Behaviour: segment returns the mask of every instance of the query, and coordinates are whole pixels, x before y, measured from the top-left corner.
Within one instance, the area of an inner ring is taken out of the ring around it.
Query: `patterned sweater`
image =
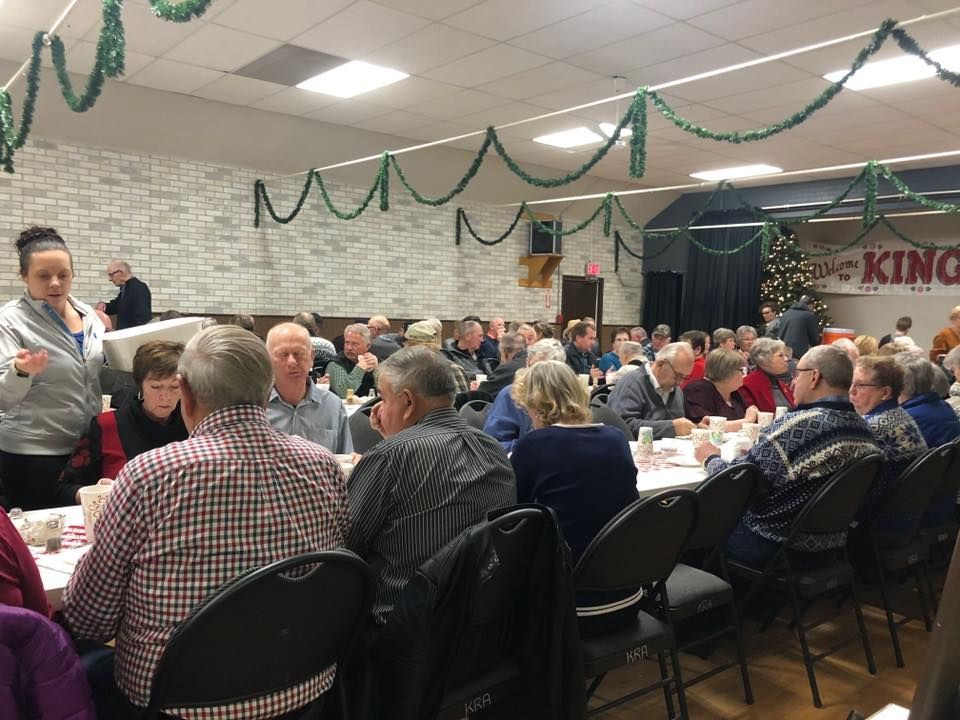
[[[746,511],[742,520],[753,533],[775,542],[783,542],[796,515],[815,494],[832,474],[851,462],[878,451],[877,445],[866,422],[855,412],[847,397],[835,396],[799,406],[762,432],[758,443],[737,462],[755,463],[762,471],[760,490],[751,508]],[[830,534],[799,534],[791,545],[793,549],[810,552],[822,551],[842,546],[846,540],[846,532]],[[712,475],[727,467],[727,463],[715,456],[707,462],[707,473]]]
[[[912,418],[894,399],[882,403],[864,416],[866,422],[884,457],[884,463],[881,476],[871,489],[858,516],[864,520],[871,518],[893,484],[908,466],[927,450],[927,445],[919,428]]]

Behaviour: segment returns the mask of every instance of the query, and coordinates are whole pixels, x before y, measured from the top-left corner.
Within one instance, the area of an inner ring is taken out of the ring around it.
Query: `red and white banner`
[[[923,250],[897,244],[872,243],[860,246],[832,256],[808,258],[814,289],[820,292],[843,294],[912,295],[960,295],[960,249],[944,250]],[[809,245],[809,252],[825,251],[829,246],[813,243]]]

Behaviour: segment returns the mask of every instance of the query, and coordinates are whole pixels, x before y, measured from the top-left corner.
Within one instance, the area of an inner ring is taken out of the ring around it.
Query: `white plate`
[[[678,454],[679,455],[668,456],[664,458],[664,461],[669,464],[681,467],[691,467],[696,468],[700,467],[700,463],[694,458],[690,456]]]

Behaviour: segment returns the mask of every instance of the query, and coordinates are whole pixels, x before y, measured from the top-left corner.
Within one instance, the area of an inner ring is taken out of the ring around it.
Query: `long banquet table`
[[[662,440],[655,443],[656,453],[652,461],[638,461],[637,490],[641,497],[647,497],[664,490],[676,488],[694,488],[705,479],[705,472],[693,459],[692,443],[688,440],[678,439],[667,442],[668,448]],[[84,542],[82,512],[80,506],[71,506],[35,512],[62,513],[65,517],[64,549],[50,554],[42,547],[29,547],[38,567],[49,602],[54,609],[60,609],[63,591],[80,558],[91,546]],[[724,456],[730,455],[726,445],[721,449]],[[631,452],[635,451],[637,443],[631,443]]]

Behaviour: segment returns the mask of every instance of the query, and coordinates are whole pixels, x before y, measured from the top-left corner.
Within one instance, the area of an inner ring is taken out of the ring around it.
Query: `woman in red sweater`
[[[784,406],[792,410],[795,404],[792,392],[788,384],[780,378],[788,373],[788,357],[785,351],[785,344],[781,341],[768,338],[760,338],[753,345],[750,352],[750,364],[757,368],[745,377],[739,393],[747,406],[754,405],[761,412],[775,412],[777,406]]]
[[[37,566],[28,548],[6,513],[0,510],[0,605],[6,605],[25,608],[49,617],[50,610]]]

